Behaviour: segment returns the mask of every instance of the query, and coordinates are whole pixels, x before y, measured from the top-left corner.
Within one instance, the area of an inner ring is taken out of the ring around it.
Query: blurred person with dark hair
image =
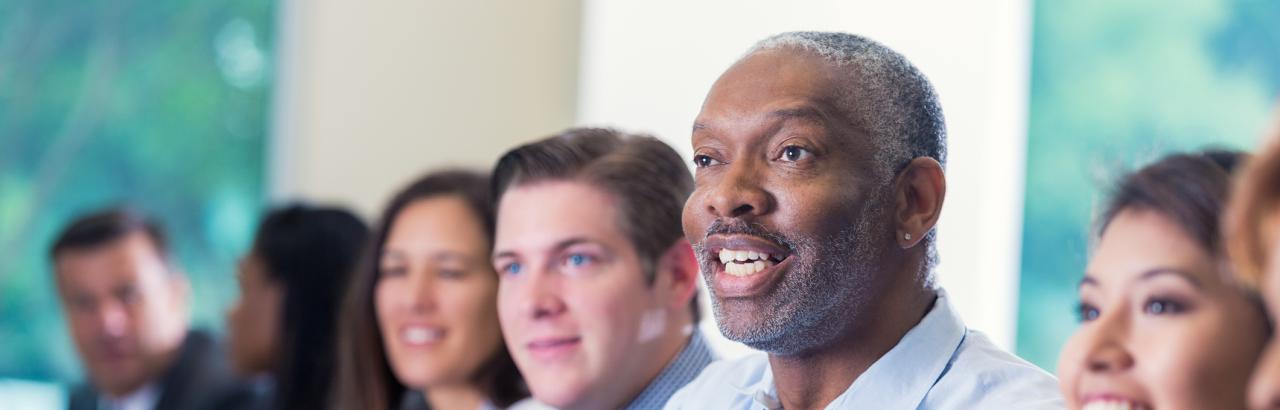
[[[267,214],[259,226],[251,249],[240,262],[236,277],[240,290],[239,298],[227,313],[228,343],[233,366],[243,376],[269,375],[270,394],[260,401],[258,407],[273,409],[321,409],[325,407],[336,365],[337,320],[341,298],[368,235],[368,228],[353,214],[345,210],[294,205],[274,210]]]
[[[378,410],[425,407],[439,410],[504,408],[528,396],[526,386],[503,342],[497,311],[498,278],[489,262],[494,218],[486,176],[466,171],[444,171],[427,174],[396,194],[384,210],[365,260],[356,272],[343,306],[336,408]]]
[[[498,206],[493,264],[501,277],[498,304],[502,327],[514,359],[528,380],[535,402],[530,407],[550,406],[561,409],[651,409],[661,407],[675,391],[684,386],[715,358],[697,328],[698,310],[696,299],[698,268],[689,243],[684,239],[680,221],[681,210],[693,186],[692,176],[674,149],[651,136],[633,135],[607,129],[578,128],[513,149],[500,158],[494,172],[493,190]]]
[[[188,330],[190,294],[189,283],[170,258],[167,239],[159,225],[136,211],[123,208],[113,208],[81,216],[70,223],[54,241],[50,251],[57,290],[75,345],[87,372],[89,383],[72,391],[70,401],[71,410],[227,409],[245,407],[253,399],[250,388],[233,376],[217,343],[205,332]]]
[[[1062,391],[1071,409],[1245,409],[1247,380],[1271,331],[1258,295],[1239,285],[1223,262],[1224,242],[1219,223],[1226,204],[1233,171],[1244,158],[1243,153],[1230,151],[1207,151],[1198,153],[1169,155],[1122,178],[1099,217],[1096,244],[1079,287],[1079,327],[1063,347],[1058,366]]]
[[[1224,236],[1228,254],[1237,277],[1261,295],[1272,323],[1280,319],[1280,108],[1278,108],[1272,127],[1264,141],[1263,150],[1250,159],[1240,174],[1226,212]],[[1269,340],[1251,378],[1249,389],[1249,403],[1252,409],[1280,409],[1280,339],[1273,336]]]

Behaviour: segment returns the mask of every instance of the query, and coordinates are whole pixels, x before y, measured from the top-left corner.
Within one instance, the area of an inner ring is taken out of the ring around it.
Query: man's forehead
[[[712,87],[711,97],[721,96],[742,98],[754,95],[767,95],[801,97],[813,99],[823,99],[838,85],[839,73],[836,67],[822,57],[807,52],[789,49],[779,49],[758,52],[743,58],[725,71]]]
[[[165,264],[154,247],[146,236],[130,234],[115,241],[91,248],[65,250],[58,257],[55,263],[55,268],[60,282],[69,279],[77,281],[114,281],[135,279],[146,271],[153,270],[163,272],[167,270]]]
[[[732,67],[714,84],[705,101],[695,124],[695,130],[712,127],[714,122],[724,120],[741,121],[754,116],[756,120],[771,119],[804,119],[829,120],[837,113],[834,107],[840,88],[833,78],[831,67],[822,58],[803,53],[780,50],[771,50],[746,57]]]
[[[606,238],[622,234],[616,222],[618,208],[616,198],[609,193],[583,182],[573,181],[545,181],[514,187],[504,195],[499,209],[497,251],[550,251],[569,242],[600,242]]]

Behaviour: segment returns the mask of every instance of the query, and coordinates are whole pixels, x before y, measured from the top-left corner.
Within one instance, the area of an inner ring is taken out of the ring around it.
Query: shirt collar
[[[698,376],[705,367],[716,359],[700,332],[694,328],[688,342],[677,355],[659,374],[626,408],[634,409],[660,408],[675,393]]]
[[[939,289],[933,306],[921,321],[904,335],[892,349],[872,364],[848,389],[829,404],[826,408],[917,408],[949,364],[964,338],[967,329],[950,303],[944,290]],[[732,388],[766,409],[781,409],[781,403],[777,399],[777,394],[770,365],[766,362],[762,377],[750,383],[739,385],[729,384]]]
[[[898,344],[869,367],[850,387],[847,391],[832,402],[833,407],[848,407],[859,408],[870,400],[874,400],[877,406],[884,408],[916,408],[944,372],[964,338],[967,329],[950,303],[944,291],[938,290],[934,306],[918,324],[905,334]]]
[[[149,410],[155,407],[159,394],[159,386],[154,383],[149,383],[138,389],[121,397],[112,397],[104,394],[101,398],[104,405],[99,407],[117,410]]]

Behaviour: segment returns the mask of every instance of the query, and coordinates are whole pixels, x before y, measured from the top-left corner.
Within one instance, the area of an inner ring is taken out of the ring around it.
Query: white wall
[[[333,0],[284,0],[277,46],[279,56],[270,175],[270,196],[277,201],[296,198],[350,204],[367,216],[373,216],[394,191],[428,168],[466,164],[486,170],[510,146],[569,126],[574,119],[577,81],[580,8],[579,1],[559,0],[516,2],[489,0],[446,2],[427,1],[361,2]]]
[[[935,83],[948,121],[950,160],[947,170],[949,189],[940,226],[939,243],[942,262],[938,276],[969,326],[984,331],[1005,348],[1013,346],[1021,229],[1026,105],[1029,63],[1030,5],[1027,0],[951,2],[943,1],[805,1],[721,0],[693,2],[670,0],[635,2],[589,0],[584,3],[582,61],[578,117],[579,123],[612,125],[629,130],[654,132],[690,157],[689,130],[707,90],[714,80],[754,42],[774,33],[795,30],[835,30],[867,35],[906,55]],[[703,327],[716,337],[715,346],[731,357],[746,351],[722,339],[708,320]]]

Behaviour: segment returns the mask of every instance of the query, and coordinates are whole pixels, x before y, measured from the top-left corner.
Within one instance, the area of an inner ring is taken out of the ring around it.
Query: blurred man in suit
[[[208,333],[188,330],[189,285],[182,273],[171,265],[165,234],[158,225],[137,212],[125,209],[109,209],[80,217],[71,222],[55,240],[50,250],[57,289],[70,331],[88,377],[88,383],[72,390],[70,401],[71,410],[227,409],[243,407],[253,398],[251,390],[232,376],[219,347]]]

